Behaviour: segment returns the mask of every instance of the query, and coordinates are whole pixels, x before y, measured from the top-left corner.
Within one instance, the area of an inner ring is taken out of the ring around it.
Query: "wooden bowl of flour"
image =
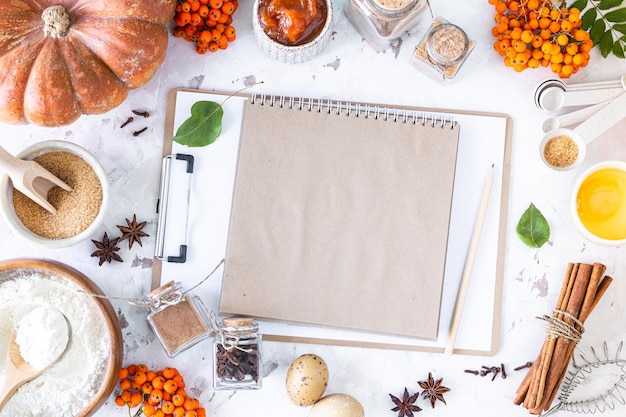
[[[0,261],[0,357],[6,357],[6,340],[10,329],[19,323],[20,317],[37,307],[46,306],[55,308],[65,315],[69,323],[70,337],[67,349],[58,361],[37,378],[21,387],[7,403],[3,412],[14,416],[13,409],[27,414],[30,406],[30,415],[54,415],[91,416],[103,405],[115,388],[122,363],[123,345],[121,330],[115,312],[109,300],[89,295],[93,294],[104,295],[99,287],[85,275],[70,266],[52,260],[22,258]],[[5,364],[0,364],[1,374]],[[32,399],[41,398],[40,403]],[[58,403],[49,399],[58,399]]]

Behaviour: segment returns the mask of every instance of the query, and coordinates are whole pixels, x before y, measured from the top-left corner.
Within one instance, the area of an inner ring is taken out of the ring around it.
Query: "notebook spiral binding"
[[[401,123],[444,128],[457,129],[457,123],[452,116],[448,116],[443,114],[407,109],[357,103],[297,97],[291,97],[260,94],[251,94],[251,104],[268,105],[272,107],[276,106],[283,108],[311,111],[317,111],[315,112],[358,117],[380,119],[386,121],[401,122]]]

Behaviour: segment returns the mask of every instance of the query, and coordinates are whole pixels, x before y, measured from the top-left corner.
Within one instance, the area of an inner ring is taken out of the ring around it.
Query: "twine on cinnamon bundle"
[[[569,263],[567,269],[561,290],[552,316],[545,316],[541,319],[548,321],[546,338],[536,360],[529,369],[524,379],[517,390],[514,404],[525,406],[531,414],[539,415],[544,411],[548,410],[557,394],[573,355],[575,346],[580,340],[584,331],[584,323],[612,282],[612,278],[604,275],[607,267],[599,263],[590,264],[578,263]]]

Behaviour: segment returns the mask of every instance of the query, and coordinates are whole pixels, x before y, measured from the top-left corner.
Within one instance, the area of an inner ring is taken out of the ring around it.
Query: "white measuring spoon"
[[[546,133],[558,128],[570,126],[584,121],[609,104],[612,101],[608,100],[606,101],[589,106],[555,117],[549,117],[545,119],[542,125],[542,130]]]
[[[538,101],[539,107],[545,111],[550,112],[557,111],[563,107],[591,105],[615,98],[624,92],[624,88],[621,86],[610,88],[606,88],[583,90],[564,90],[559,87],[553,86],[544,89],[539,95]]]
[[[626,117],[626,93],[623,93],[578,126],[574,129],[561,128],[553,130],[546,134],[540,143],[540,155],[545,164],[556,170],[564,171],[572,169],[579,166],[583,161],[586,155],[586,147],[594,140],[605,132],[622,119]],[[545,153],[546,144],[558,136],[566,136],[572,139],[578,148],[578,155],[575,162],[565,167],[556,167],[552,165],[546,160]]]

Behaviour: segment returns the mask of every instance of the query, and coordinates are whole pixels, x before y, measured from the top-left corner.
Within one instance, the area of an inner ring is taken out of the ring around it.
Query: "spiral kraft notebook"
[[[438,115],[338,103],[279,98],[271,99],[259,97],[247,102],[242,130],[219,312],[249,315],[269,319],[428,338],[437,336],[459,131],[459,125]]]
[[[224,315],[243,314],[256,316],[266,340],[443,352],[485,175],[494,164],[494,185],[456,345],[458,353],[494,354],[498,345],[510,153],[510,117],[502,114],[392,106],[294,98],[238,94],[224,101],[229,94],[192,90],[176,89],[169,94],[163,154],[183,171],[169,178],[172,207],[163,246],[167,254],[178,254],[180,242],[188,242],[185,263],[155,260],[153,286],[175,279],[200,296],[208,309]],[[189,115],[191,106],[199,100],[214,100],[224,106],[223,131],[215,143],[202,148],[189,148],[171,141],[172,134]],[[224,257],[226,263],[208,280],[196,286]],[[189,157],[195,157],[191,179],[184,168]]]

